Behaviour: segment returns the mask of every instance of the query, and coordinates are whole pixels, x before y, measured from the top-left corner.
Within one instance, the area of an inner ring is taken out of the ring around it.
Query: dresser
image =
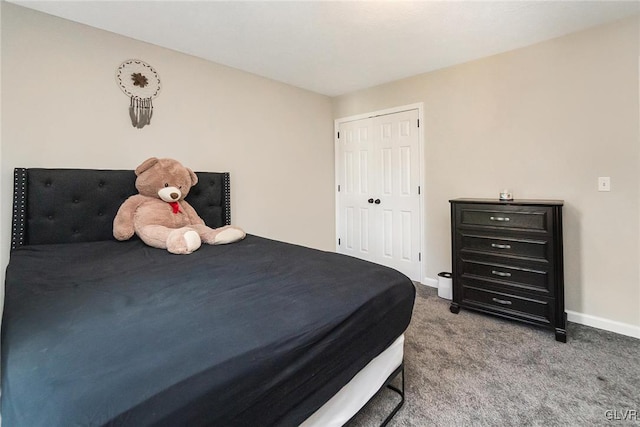
[[[564,307],[563,254],[562,233],[562,200],[516,200],[504,202],[492,199],[450,199],[451,213],[453,287],[453,298],[450,308],[451,313],[458,313],[461,307],[543,327],[553,330],[557,341],[566,342],[566,315]]]

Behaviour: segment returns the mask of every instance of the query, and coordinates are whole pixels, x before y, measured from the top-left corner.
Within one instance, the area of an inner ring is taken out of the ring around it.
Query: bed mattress
[[[245,240],[230,245],[202,247],[191,255],[181,256],[145,246],[140,240],[23,246],[12,252],[6,276],[6,297],[2,328],[2,421],[5,426],[128,425],[193,425],[298,425],[334,395],[340,388],[403,333],[410,321],[415,293],[411,280],[395,270],[339,254],[325,252],[249,235]]]

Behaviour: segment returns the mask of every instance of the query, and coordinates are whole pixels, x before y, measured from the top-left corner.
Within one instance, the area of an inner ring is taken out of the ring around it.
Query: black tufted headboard
[[[32,168],[15,168],[14,173],[14,190],[12,236],[11,250],[19,246],[42,244],[84,242],[114,239],[113,234],[113,220],[120,206],[126,198],[136,193],[134,172],[129,170],[52,169]],[[229,173],[197,172],[199,183],[191,189],[186,199],[192,205],[208,226],[215,228],[230,224],[230,180]]]

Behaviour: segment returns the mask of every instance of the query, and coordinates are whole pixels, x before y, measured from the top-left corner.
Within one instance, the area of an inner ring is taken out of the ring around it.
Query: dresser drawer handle
[[[492,242],[491,247],[501,249],[511,249],[511,245],[505,244],[499,244],[493,243]]]
[[[504,272],[493,270],[492,269],[491,273],[498,276],[505,277],[511,277],[511,273],[507,272]]]
[[[510,221],[510,218],[508,217],[497,217],[491,216],[490,219],[491,221],[495,221],[506,222]]]
[[[493,301],[500,304],[505,305],[511,305],[512,303],[512,301],[499,299],[497,298],[492,298],[492,302]]]

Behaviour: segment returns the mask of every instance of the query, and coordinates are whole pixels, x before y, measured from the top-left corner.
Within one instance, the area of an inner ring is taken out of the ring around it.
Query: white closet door
[[[340,173],[339,210],[340,236],[340,252],[372,261],[372,247],[376,246],[375,238],[372,234],[374,217],[374,205],[367,202],[373,190],[375,178],[373,154],[374,155],[371,131],[371,119],[367,119],[343,124],[340,129],[340,153],[337,166]]]
[[[338,193],[338,227],[340,238],[339,252],[351,255],[395,268],[415,280],[420,280],[420,206],[418,190],[420,174],[418,120],[418,110],[411,110],[340,124],[338,146],[338,173],[340,189]]]
[[[420,273],[419,253],[420,249],[420,207],[418,190],[419,184],[419,155],[418,114],[417,110],[410,111],[375,117],[373,121],[373,128],[378,164],[376,176],[376,190],[375,200],[381,200],[376,207],[376,215],[375,228],[378,232],[380,243],[376,247],[377,252],[375,259],[380,263],[401,271],[413,279],[418,280]]]

